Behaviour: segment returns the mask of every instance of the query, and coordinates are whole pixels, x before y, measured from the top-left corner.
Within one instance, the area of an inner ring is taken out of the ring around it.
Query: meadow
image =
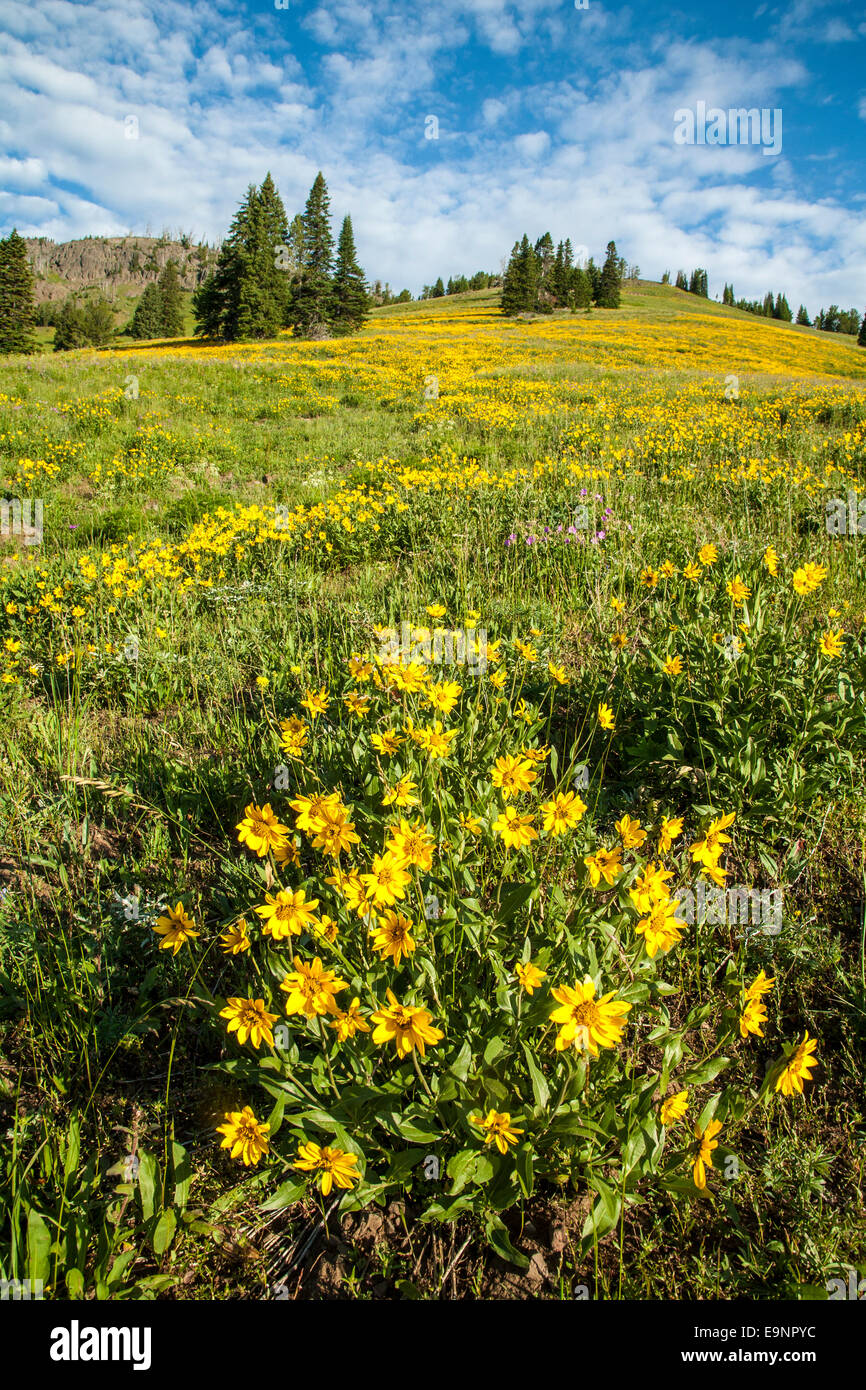
[[[621,310],[503,319],[492,290],[380,309],[352,339],[205,346],[193,340],[0,360],[0,496],[43,501],[43,535],[0,540],[0,1165],[0,1277],[39,1280],[54,1299],[827,1298],[830,1279],[866,1273],[863,1187],[866,838],[866,566],[855,522],[866,487],[866,352],[851,339],[756,318],[664,286],[627,283]]]

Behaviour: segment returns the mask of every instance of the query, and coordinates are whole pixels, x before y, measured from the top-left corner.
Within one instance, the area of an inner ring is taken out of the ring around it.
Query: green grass
[[[99,675],[76,677],[50,663],[70,639],[66,616],[45,631],[39,680],[7,696],[0,735],[0,1120],[7,1138],[0,1273],[12,1278],[43,1269],[56,1296],[266,1298],[282,1278],[293,1297],[570,1297],[583,1284],[593,1296],[632,1298],[800,1298],[846,1266],[863,1266],[864,857],[866,805],[861,764],[778,823],[744,791],[736,861],[741,872],[803,840],[789,905],[799,924],[777,940],[751,943],[748,964],[785,977],[775,1036],[807,1026],[822,1039],[820,1080],[797,1109],[746,1122],[738,1138],[739,1176],[710,1199],[680,1202],[652,1187],[587,1257],[579,1250],[587,1194],[565,1174],[506,1216],[513,1242],[544,1257],[547,1277],[516,1273],[486,1247],[474,1217],[439,1231],[417,1223],[417,1195],[389,1205],[380,1225],[357,1213],[341,1225],[336,1215],[312,1256],[285,1272],[294,1240],[313,1227],[318,1206],[307,1198],[264,1220],[261,1191],[215,1147],[214,1128],[234,1093],[224,1074],[225,1039],[196,994],[187,959],[159,952],[148,926],[162,904],[184,898],[205,922],[239,882],[233,828],[247,800],[265,801],[274,766],[266,726],[292,706],[296,663],[310,682],[326,680],[379,623],[420,616],[435,598],[457,615],[474,606],[494,630],[512,636],[534,625],[575,674],[577,701],[593,689],[603,665],[598,633],[611,596],[669,557],[681,566],[705,540],[742,565],[771,542],[792,560],[824,560],[846,629],[856,631],[866,598],[862,541],[834,547],[822,530],[822,498],[783,482],[770,488],[684,477],[664,484],[659,466],[593,483],[613,512],[607,548],[578,564],[558,550],[526,547],[521,538],[567,519],[580,493],[572,477],[469,496],[446,508],[419,491],[399,529],[344,556],[275,557],[254,570],[228,559],[212,590],[169,592],[111,614],[108,595],[99,599],[99,636],[119,646],[134,625],[139,662],[103,661]],[[7,546],[2,556],[6,587],[38,600],[40,582],[64,585],[86,552],[183,539],[203,515],[236,503],[314,505],[382,455],[413,463],[446,445],[496,471],[562,453],[564,432],[587,414],[589,405],[506,429],[458,423],[428,437],[419,432],[417,394],[385,406],[374,391],[342,382],[331,413],[273,413],[275,363],[233,363],[230,347],[221,358],[79,354],[0,363],[0,388],[24,403],[0,408],[1,464],[76,444],[46,491],[51,532],[38,554]],[[618,332],[710,313],[753,327],[753,317],[643,282],[624,292]],[[817,444],[842,448],[851,420],[814,411],[772,444],[787,461],[810,460]],[[515,374],[600,388],[632,382],[637,398],[648,374],[553,359]],[[622,755],[609,809],[663,796],[670,770]],[[145,423],[161,429],[148,477],[95,483],[87,474],[133,448]],[[406,322],[463,306],[491,308],[496,291],[380,309],[375,320]],[[56,407],[122,387],[134,373],[141,393],[97,419],[56,414]],[[613,444],[641,444],[626,396],[614,419]],[[662,372],[671,410],[697,371]],[[127,1154],[145,1155],[146,1182],[123,1182]],[[709,961],[688,966],[692,986],[711,988]],[[755,377],[749,388],[759,400],[789,384]],[[861,430],[865,403],[852,382],[850,408]],[[863,482],[863,447],[848,464]],[[716,776],[737,781],[720,754]]]

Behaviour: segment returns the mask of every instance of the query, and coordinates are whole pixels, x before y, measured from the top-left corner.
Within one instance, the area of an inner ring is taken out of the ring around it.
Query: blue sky
[[[793,305],[866,304],[866,6],[846,0],[795,0],[782,6],[731,0],[682,7],[595,0],[475,0],[421,5],[417,0],[311,0],[187,3],[163,0],[3,0],[0,23],[0,230],[54,238],[182,229],[212,241],[224,234],[245,187],[271,169],[290,215],[301,208],[318,168],[326,174],[336,219],[351,210],[362,264],[368,275],[416,291],[437,276],[499,268],[517,235],[550,233],[600,256],[608,239],[648,277],[705,265],[713,296],[730,280],[739,296],[784,289]],[[782,110],[782,151],[767,157],[759,146],[676,144],[674,112],[699,104],[723,109],[751,107]]]

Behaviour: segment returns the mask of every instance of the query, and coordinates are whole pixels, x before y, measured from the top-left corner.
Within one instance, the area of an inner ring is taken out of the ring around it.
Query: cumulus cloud
[[[795,18],[830,43],[848,41],[827,0],[795,0],[784,15],[761,27],[759,39],[696,40],[680,27],[647,33],[630,7],[576,9],[558,0],[442,0],[435,10],[413,10],[400,0],[330,0],[326,7],[242,10],[231,0],[213,0],[205,11],[177,0],[6,1],[0,57],[0,139],[8,154],[0,163],[0,222],[31,234],[65,237],[185,226],[214,241],[224,233],[245,187],[271,169],[291,216],[302,205],[318,168],[327,175],[335,218],[352,211],[361,260],[370,275],[416,291],[438,275],[497,268],[517,235],[550,232],[601,255],[609,238],[648,275],[704,264],[714,290],[732,279],[738,294],[762,295],[770,286],[810,305],[866,298],[864,229],[847,196],[841,155],[828,163],[788,152],[792,111],[810,97],[813,74],[789,38]],[[673,139],[674,111],[700,102],[721,107],[783,107],[785,119],[783,154],[768,160],[758,148],[677,146]],[[425,139],[425,120],[434,114],[439,138]],[[856,109],[866,119],[866,96]]]

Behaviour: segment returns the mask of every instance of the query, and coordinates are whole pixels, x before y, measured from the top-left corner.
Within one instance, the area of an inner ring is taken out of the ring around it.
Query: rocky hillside
[[[111,298],[119,295],[138,296],[149,282],[156,280],[167,261],[172,258],[176,261],[182,288],[193,290],[216,259],[216,248],[187,241],[176,241],[163,237],[126,236],[122,237],[90,237],[58,244],[46,238],[27,239],[26,243],[34,277],[34,292],[37,303],[63,300],[73,290],[98,289]]]

